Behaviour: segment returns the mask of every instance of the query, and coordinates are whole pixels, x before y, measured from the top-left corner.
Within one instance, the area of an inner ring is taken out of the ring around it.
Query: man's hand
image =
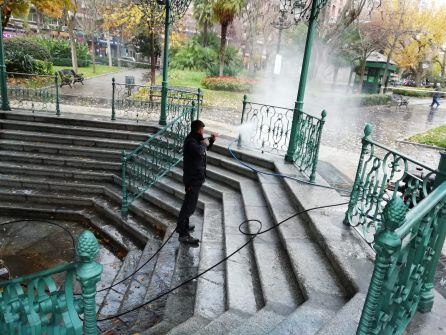
[[[201,144],[207,146],[205,147],[209,146],[209,140],[207,139],[205,139],[200,142]]]
[[[212,142],[214,142],[218,136],[218,134],[214,133],[212,133],[211,136],[211,138],[210,138]]]

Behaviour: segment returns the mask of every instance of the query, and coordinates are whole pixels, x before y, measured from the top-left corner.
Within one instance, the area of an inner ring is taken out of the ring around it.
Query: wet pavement
[[[83,225],[72,221],[65,221],[53,219],[49,221],[58,225],[49,224],[46,220],[22,221],[6,225],[1,224],[15,220],[20,220],[20,218],[16,218],[0,216],[0,258],[9,272],[9,277],[13,278],[41,271],[61,264],[73,262],[75,259],[75,251],[74,242],[72,238],[76,239],[85,228]],[[112,280],[123,262],[101,243],[97,261],[104,265],[104,271],[100,285],[105,285]]]

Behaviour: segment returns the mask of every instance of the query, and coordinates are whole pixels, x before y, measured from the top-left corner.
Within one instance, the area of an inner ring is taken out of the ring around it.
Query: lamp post
[[[167,123],[168,78],[169,44],[170,27],[174,22],[182,17],[186,11],[190,4],[191,0],[157,0],[158,5],[165,7],[164,28],[164,39],[163,62],[162,80],[161,97],[161,110],[159,124],[162,125],[166,125]]]
[[[299,88],[296,102],[295,104],[290,139],[287,153],[285,159],[290,162],[294,161],[294,154],[296,150],[299,125],[303,111],[304,98],[312,49],[313,41],[316,28],[316,22],[321,10],[329,0],[313,0],[309,1],[303,0],[280,0],[283,8],[293,15],[296,22],[308,20],[308,29],[300,77]]]
[[[0,89],[2,101],[1,102],[1,110],[6,111],[10,110],[9,102],[7,92],[7,78],[5,62],[4,57],[3,40],[2,17],[3,6],[0,6]]]
[[[278,36],[277,50],[276,53],[279,54],[280,52],[282,35],[282,31],[289,28],[294,25],[294,21],[289,20],[287,13],[288,14],[283,5],[280,9],[279,12],[279,16],[271,23],[272,27],[278,30],[279,31]]]

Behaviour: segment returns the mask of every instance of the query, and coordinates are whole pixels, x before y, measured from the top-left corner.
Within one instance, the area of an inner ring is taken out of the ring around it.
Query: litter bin
[[[133,85],[135,84],[135,78],[132,76],[125,76],[125,86],[127,90],[128,94],[128,96],[130,96],[132,92]]]

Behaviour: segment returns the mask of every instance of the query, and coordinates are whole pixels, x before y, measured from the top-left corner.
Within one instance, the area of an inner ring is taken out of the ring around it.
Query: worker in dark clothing
[[[216,137],[213,133],[210,138],[203,138],[205,125],[201,120],[196,120],[191,123],[191,131],[185,139],[183,149],[183,181],[186,193],[180,213],[178,218],[176,232],[179,232],[179,241],[183,243],[192,244],[196,244],[200,241],[189,234],[195,227],[189,221],[190,216],[194,213],[197,205],[199,193],[206,176],[206,151],[211,149]]]
[[[433,93],[433,98],[431,106],[431,108],[435,108],[434,107],[435,104],[437,109],[438,108],[440,104],[438,100],[439,100],[440,96],[440,94],[438,90],[438,88],[434,94]]]

